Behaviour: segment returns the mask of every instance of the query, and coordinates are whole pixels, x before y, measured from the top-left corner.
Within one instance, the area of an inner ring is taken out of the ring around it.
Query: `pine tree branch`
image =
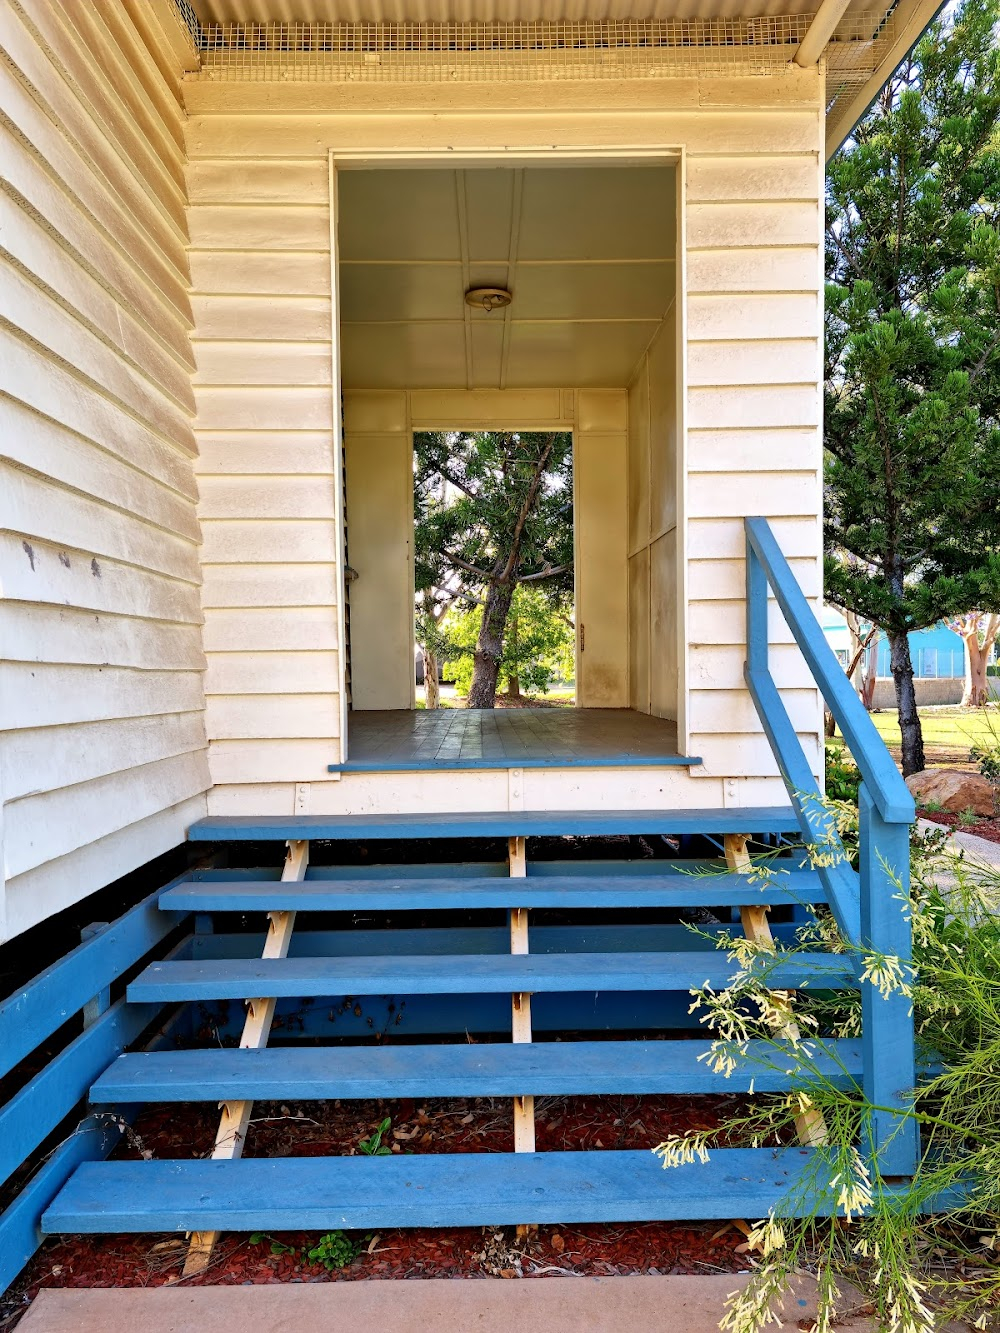
[[[437,553],[443,558],[469,573],[486,582],[492,581],[494,575],[479,568],[457,555],[441,548]]]
[[[529,575],[519,575],[519,583],[526,583],[540,581],[560,575],[574,568],[572,562],[555,567],[547,566],[540,571]]]

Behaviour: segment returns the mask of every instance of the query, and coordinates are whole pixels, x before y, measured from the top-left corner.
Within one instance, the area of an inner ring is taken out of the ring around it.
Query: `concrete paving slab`
[[[726,1295],[747,1279],[728,1274],[717,1276],[568,1277],[524,1280],[380,1280],[306,1284],[139,1289],[42,1290],[18,1328],[23,1333],[202,1333],[208,1328],[244,1333],[472,1333],[511,1333],[512,1327],[542,1333],[716,1333]],[[785,1300],[780,1331],[796,1333],[814,1313],[813,1287],[806,1282]],[[847,1318],[837,1329],[865,1333],[872,1327],[868,1320]]]

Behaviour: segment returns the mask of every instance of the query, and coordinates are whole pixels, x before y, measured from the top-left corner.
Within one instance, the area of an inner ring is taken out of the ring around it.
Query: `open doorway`
[[[575,624],[572,435],[562,431],[418,431],[414,437],[414,611],[418,694],[416,706],[479,709],[572,706],[575,701]]]
[[[417,681],[417,643],[481,714],[523,716],[530,731],[503,750],[506,758],[560,763],[571,749],[583,760],[664,762],[675,751],[679,682],[680,369],[677,300],[677,174],[675,161],[559,162],[336,167],[340,371],[345,411],[345,491],[350,570],[348,761],[418,766],[427,756],[488,761],[486,733],[437,744],[448,708],[426,709],[425,683]],[[503,454],[550,445],[559,462],[545,490],[548,519],[531,543],[492,647],[481,635],[491,596],[487,567],[505,564],[473,521],[451,522],[470,475],[480,502],[475,443]],[[522,620],[540,609],[562,615],[567,633],[529,661],[520,644]],[[449,528],[434,545],[435,558],[456,557],[451,569],[428,570],[422,524]],[[448,642],[427,643],[427,627],[414,622],[441,609],[452,621]],[[557,690],[566,707],[510,708],[519,694],[546,704]],[[477,681],[477,657],[494,657],[495,680]],[[462,460],[461,486],[444,476],[449,458]],[[420,458],[433,445],[438,462]],[[562,507],[562,537],[553,512]]]

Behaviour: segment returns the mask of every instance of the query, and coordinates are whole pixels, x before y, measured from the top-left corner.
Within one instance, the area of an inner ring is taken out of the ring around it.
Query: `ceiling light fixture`
[[[509,306],[512,301],[512,294],[506,289],[491,287],[477,287],[466,292],[465,300],[468,305],[475,308],[481,308],[488,313]]]

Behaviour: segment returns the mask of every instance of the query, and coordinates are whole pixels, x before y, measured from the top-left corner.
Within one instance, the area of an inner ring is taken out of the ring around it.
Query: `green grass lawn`
[[[985,708],[975,709],[947,706],[926,707],[920,710],[926,757],[928,762],[954,764],[973,768],[974,762],[969,759],[969,751],[975,745],[1000,746],[1000,708],[995,704]],[[871,713],[872,720],[890,750],[898,760],[900,747],[900,730],[895,709]]]

